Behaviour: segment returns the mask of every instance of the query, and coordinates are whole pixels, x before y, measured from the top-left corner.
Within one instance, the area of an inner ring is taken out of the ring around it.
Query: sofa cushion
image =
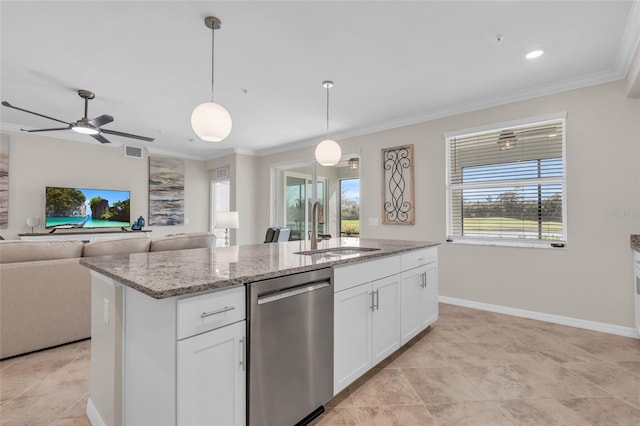
[[[215,246],[215,237],[212,233],[204,232],[199,232],[197,233],[190,233],[168,236],[161,238],[152,240],[150,250],[151,252],[159,251],[178,250],[200,248],[210,248]]]
[[[139,253],[148,252],[151,244],[150,238],[144,237],[136,237],[132,238],[127,238],[97,241],[84,244],[83,257],[103,256],[122,254]]]
[[[0,242],[0,264],[34,261],[73,258],[78,258],[82,256],[83,246],[83,241],[67,240],[33,241],[13,240],[4,240]]]

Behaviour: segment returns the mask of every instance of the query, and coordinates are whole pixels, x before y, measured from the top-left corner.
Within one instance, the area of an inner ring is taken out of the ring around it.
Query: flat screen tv
[[[76,188],[51,187],[47,186],[45,199],[46,203],[46,214],[45,227],[51,229],[102,228],[125,228],[130,226],[130,191]]]

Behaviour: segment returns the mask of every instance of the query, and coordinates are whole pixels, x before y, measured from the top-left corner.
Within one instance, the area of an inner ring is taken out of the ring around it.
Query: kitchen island
[[[86,411],[93,425],[196,424],[212,411],[197,413],[199,396],[204,393],[226,409],[229,424],[245,424],[246,367],[251,365],[251,354],[246,358],[246,286],[258,286],[272,279],[331,268],[336,275],[336,296],[382,282],[381,278],[397,277],[394,284],[370,289],[372,304],[370,314],[380,307],[380,300],[392,288],[395,320],[392,332],[398,335],[398,343],[387,347],[400,347],[400,272],[430,264],[435,265],[437,243],[389,240],[343,238],[320,242],[317,252],[308,255],[309,243],[302,241],[217,248],[145,253],[82,259],[81,263],[92,270],[92,345],[91,394]],[[203,348],[218,347],[222,348],[212,371],[200,371],[199,356]],[[406,283],[422,288],[427,288],[427,273],[419,270]],[[436,280],[431,295],[437,295],[437,270],[434,266],[428,276]],[[214,337],[223,339],[216,343],[203,341]],[[365,265],[362,273],[352,268]],[[431,322],[437,318],[437,313],[428,317]],[[206,389],[214,381],[216,389]],[[340,300],[354,301],[358,299],[349,297]]]

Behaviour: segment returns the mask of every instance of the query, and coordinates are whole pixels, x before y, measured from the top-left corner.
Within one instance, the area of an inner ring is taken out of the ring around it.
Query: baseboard
[[[107,426],[101,416],[89,397],[87,404],[86,414],[92,426]]]
[[[612,334],[627,337],[639,338],[638,332],[633,328],[598,322],[556,315],[496,305],[444,296],[438,296],[439,302],[482,310],[503,314],[537,320],[568,326]]]

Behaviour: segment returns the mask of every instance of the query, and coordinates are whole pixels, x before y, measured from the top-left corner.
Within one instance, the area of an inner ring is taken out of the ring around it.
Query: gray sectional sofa
[[[197,248],[210,248],[215,246],[215,236],[210,233],[190,233],[153,239],[145,237],[105,240],[86,243],[71,240],[27,241],[5,240],[0,242],[0,360],[5,358],[91,337],[91,281],[89,269],[79,264],[80,257],[111,255]]]

